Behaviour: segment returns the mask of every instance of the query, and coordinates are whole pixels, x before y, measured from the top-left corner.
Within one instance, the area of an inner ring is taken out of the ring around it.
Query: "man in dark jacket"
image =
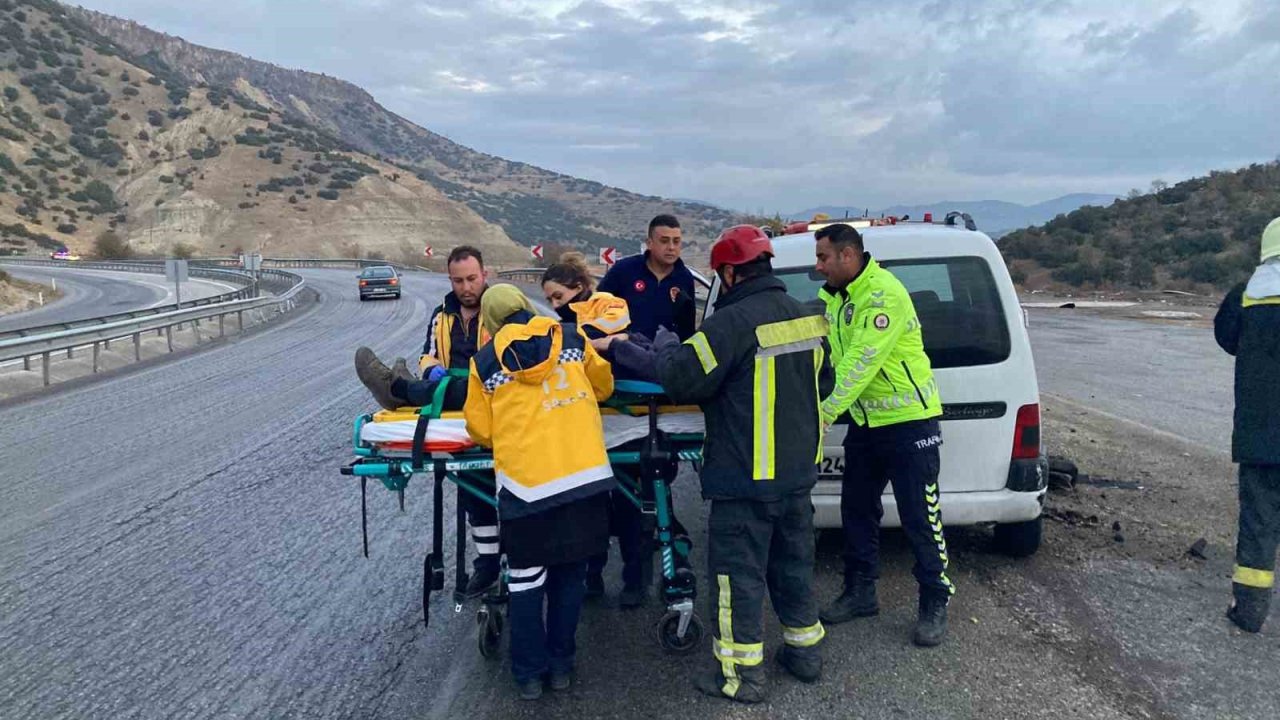
[[[711,501],[708,537],[709,574],[714,580],[712,616],[718,620],[712,649],[718,666],[694,681],[700,691],[746,703],[763,701],[763,606],[766,587],[782,625],[785,645],[776,656],[779,663],[800,680],[812,683],[820,678],[822,662],[819,646],[825,634],[812,590],[814,562],[813,508],[810,497],[821,452],[819,390],[830,392],[832,379],[825,358],[826,320],[788,295],[784,283],[772,275],[770,240],[758,227],[747,225],[727,229],[712,248],[711,263],[725,290],[699,331],[682,344],[670,331],[660,330],[655,341],[658,374],[673,402],[697,402],[707,419],[701,479],[703,497]]]
[[[678,219],[671,215],[661,213],[649,222],[644,252],[640,255],[623,258],[611,267],[596,289],[623,298],[630,309],[631,331],[652,338],[660,326],[674,331],[683,339],[693,335],[696,314],[694,277],[681,258],[682,232]]]
[[[1221,347],[1236,358],[1233,460],[1239,464],[1239,526],[1233,585],[1234,601],[1226,614],[1240,629],[1259,633],[1268,613],[1275,582],[1276,553],[1280,542],[1280,217],[1270,222],[1263,233],[1261,263],[1248,283],[1236,287],[1227,295],[1215,319],[1215,338]]]

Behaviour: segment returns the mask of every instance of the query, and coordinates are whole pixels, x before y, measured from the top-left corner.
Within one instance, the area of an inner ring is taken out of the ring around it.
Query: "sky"
[[[287,67],[325,73],[360,85],[391,111],[470,148],[642,193],[706,201],[736,210],[784,213],[818,205],[884,206],[951,200],[997,199],[1029,204],[1073,192],[1115,193],[1278,158],[1280,154],[1280,3],[1273,0],[1156,1],[1152,0],[791,0],[780,2],[721,0],[478,0],[217,0],[78,0],[80,4],[201,44]]]

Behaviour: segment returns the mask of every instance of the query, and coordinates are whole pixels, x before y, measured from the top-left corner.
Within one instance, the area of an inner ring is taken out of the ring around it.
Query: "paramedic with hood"
[[[535,700],[541,696],[544,679],[553,690],[566,690],[571,686],[576,652],[575,634],[584,597],[587,560],[608,548],[608,497],[616,482],[607,456],[599,403],[613,394],[611,369],[574,326],[534,314],[527,298],[515,286],[502,284],[491,287],[482,301],[483,324],[494,339],[477,353],[471,364],[464,414],[468,433],[478,444],[492,448],[498,491],[501,542],[509,567],[509,607],[511,668],[522,699]]]
[[[912,301],[903,284],[865,252],[859,232],[847,224],[834,224],[816,231],[816,269],[828,281],[818,294],[825,304],[835,376],[835,390],[823,399],[820,411],[825,425],[851,417],[844,444],[845,462],[841,501],[845,567],[843,594],[821,612],[822,621],[832,624],[878,614],[877,589],[880,521],[883,514],[881,495],[891,481],[903,527],[917,562],[913,571],[919,586],[918,619],[913,640],[918,646],[937,646],[945,637],[947,604],[954,589],[946,573],[948,557],[942,524],[939,487],[941,403]]]
[[[1277,548],[1280,544],[1280,217],[1269,222],[1262,235],[1261,261],[1248,283],[1237,287],[1227,294],[1215,319],[1215,336],[1219,345],[1235,358],[1235,400],[1232,458],[1239,466],[1239,512],[1236,560],[1233,576],[1233,602],[1226,615],[1242,630],[1259,633],[1267,617],[1274,586]]]
[[[600,283],[596,290],[622,298],[626,301],[630,314],[630,331],[652,339],[659,327],[665,327],[684,339],[693,334],[695,322],[694,277],[681,259],[682,233],[678,219],[671,215],[661,214],[650,220],[644,254],[623,258],[615,263]]]
[[[820,389],[830,389],[831,379],[825,359],[826,320],[787,294],[785,284],[771,273],[772,242],[757,226],[741,225],[726,230],[711,249],[711,264],[726,290],[698,332],[683,343],[667,330],[660,330],[655,341],[657,372],[670,398],[677,403],[698,402],[706,417],[706,429],[701,476],[702,496],[710,501],[707,555],[717,629],[711,645],[716,664],[694,680],[699,691],[747,704],[764,700],[764,605],[766,589],[781,623],[784,643],[775,660],[803,683],[818,681],[822,667],[820,644],[825,636],[813,591],[815,540],[811,496],[821,450]]]

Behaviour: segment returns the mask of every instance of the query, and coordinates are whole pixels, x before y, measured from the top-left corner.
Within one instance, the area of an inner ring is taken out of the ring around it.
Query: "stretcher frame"
[[[661,592],[666,611],[654,628],[660,645],[669,653],[689,654],[700,645],[705,630],[695,611],[696,577],[688,562],[692,544],[687,536],[675,534],[671,490],[680,462],[701,463],[704,433],[669,433],[658,428],[659,411],[666,397],[661,387],[652,383],[618,380],[612,397],[601,405],[632,416],[641,409],[649,419],[647,436],[607,452],[620,493],[642,513],[642,553],[648,560],[655,552],[660,555]],[[434,453],[424,450],[425,433],[433,416],[438,416],[443,384],[432,405],[421,408],[411,452],[387,451],[361,439],[361,430],[373,417],[368,413],[355,418],[353,438],[355,459],[340,469],[342,475],[360,477],[362,552],[368,558],[367,481],[376,477],[388,491],[396,492],[403,512],[405,488],[415,474],[429,473],[432,481],[431,549],[424,558],[422,595],[424,623],[429,625],[431,594],[444,590],[443,488],[446,482],[496,508],[496,489],[492,483],[481,485],[461,473],[494,470],[493,452],[483,448]],[[506,605],[508,572],[504,562],[498,585],[484,595],[477,613],[479,650],[487,658],[498,656],[505,622],[502,609]],[[454,611],[460,613],[466,601],[466,519],[463,504],[456,501]],[[651,573],[652,561],[644,562],[645,574]]]

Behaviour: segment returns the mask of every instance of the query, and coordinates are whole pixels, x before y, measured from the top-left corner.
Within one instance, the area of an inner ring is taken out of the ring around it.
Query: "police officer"
[[[822,661],[819,645],[825,635],[812,591],[814,556],[813,508],[810,500],[821,444],[818,408],[820,379],[831,385],[823,348],[827,322],[787,294],[784,283],[772,275],[770,239],[756,226],[742,225],[725,230],[711,250],[711,263],[725,290],[699,331],[682,344],[673,333],[660,329],[656,340],[657,372],[673,402],[698,402],[706,417],[706,429],[701,480],[703,498],[710,500],[708,560],[717,629],[712,645],[717,666],[694,680],[702,692],[746,703],[763,701],[763,605],[766,588],[782,624],[785,645],[775,657],[786,670],[806,683],[820,679]]]
[[[877,614],[878,544],[883,507],[880,498],[887,483],[892,482],[899,515],[915,556],[914,574],[919,585],[919,613],[913,642],[924,647],[940,644],[946,635],[946,606],[955,589],[946,574],[948,558],[943,532],[938,484],[941,404],[928,357],[924,354],[921,330],[910,296],[902,284],[865,252],[860,234],[848,224],[834,224],[816,231],[816,270],[828,280],[820,295],[826,305],[836,383],[834,391],[822,401],[821,411],[825,425],[852,416],[845,442],[845,468],[842,486],[841,514],[845,541],[845,592],[822,612],[822,621],[832,624]]]
[[[1239,628],[1257,634],[1266,619],[1275,582],[1276,553],[1280,540],[1280,217],[1270,222],[1262,235],[1261,263],[1247,283],[1236,287],[1226,296],[1215,319],[1215,338],[1222,348],[1235,357],[1235,408],[1232,456],[1239,466],[1239,526],[1233,584],[1234,601],[1226,614]]]

